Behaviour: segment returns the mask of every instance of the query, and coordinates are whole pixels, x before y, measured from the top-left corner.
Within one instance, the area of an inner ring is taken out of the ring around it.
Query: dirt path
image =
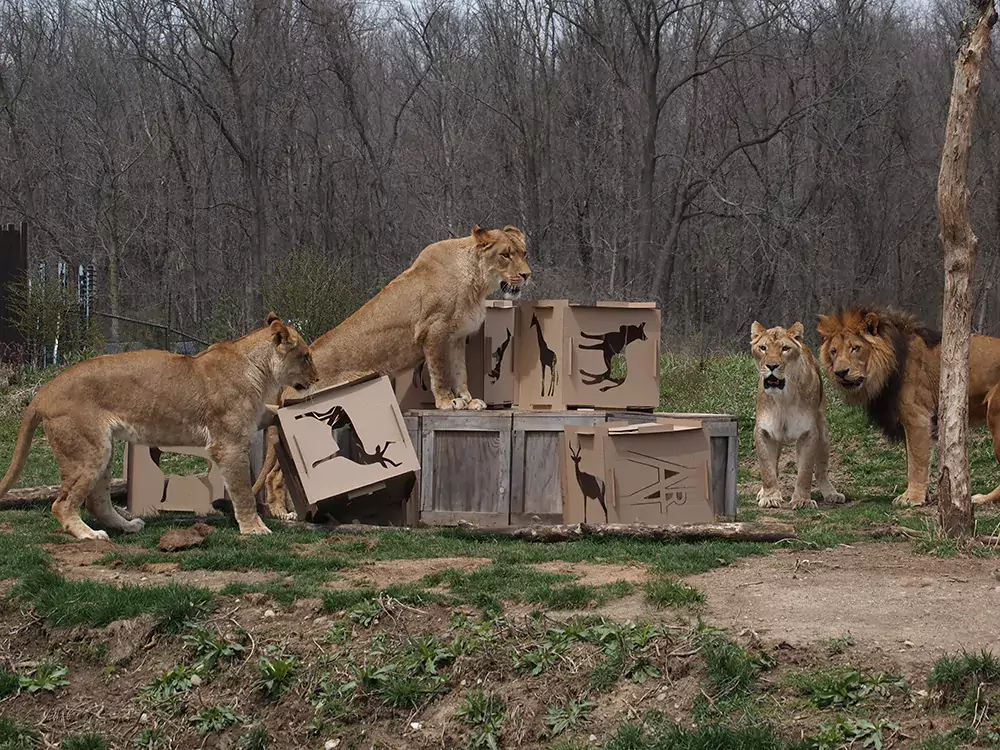
[[[1000,650],[1000,583],[997,559],[965,557],[946,559],[914,554],[909,544],[861,544],[829,550],[781,552],[769,557],[743,559],[728,567],[685,579],[707,594],[706,622],[736,629],[751,628],[765,639],[800,645],[851,634],[859,643],[897,653],[900,662],[927,667],[943,653],[984,648]]]

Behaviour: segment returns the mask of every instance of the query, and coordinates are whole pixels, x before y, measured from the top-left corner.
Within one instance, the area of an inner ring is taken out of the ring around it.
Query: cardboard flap
[[[700,421],[692,420],[659,420],[652,422],[629,424],[618,427],[609,428],[609,433],[613,435],[630,434],[642,434],[673,433],[703,429],[703,425]]]
[[[334,391],[383,377],[378,372],[372,372],[365,375],[332,384],[311,392],[299,395],[295,394],[285,399],[283,403],[288,406],[322,398]]]

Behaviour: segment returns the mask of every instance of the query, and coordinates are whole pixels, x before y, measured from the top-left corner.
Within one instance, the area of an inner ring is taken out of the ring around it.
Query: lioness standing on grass
[[[507,299],[517,299],[530,276],[524,233],[511,225],[499,230],[487,230],[476,225],[469,236],[436,242],[424,248],[410,266],[340,325],[313,341],[312,350],[322,387],[373,373],[395,376],[416,366],[423,359],[426,363],[438,410],[485,410],[485,402],[472,398],[468,388],[465,350],[467,337],[484,325],[487,298],[498,288]],[[265,462],[253,488],[255,494],[266,481],[267,504],[273,517],[293,517],[286,509],[281,472],[276,463],[277,427],[269,427]]]
[[[777,327],[767,329],[755,320],[751,330],[751,344],[759,375],[754,440],[761,476],[762,486],[757,496],[759,507],[780,507],[783,501],[777,471],[782,445],[796,443],[797,480],[790,507],[817,507],[811,496],[812,479],[815,472],[817,487],[826,502],[837,503],[844,501],[845,496],[835,490],[828,477],[829,443],[825,396],[819,365],[804,340],[804,326],[798,322],[788,329]]]
[[[16,481],[26,461],[35,430],[42,425],[60,470],[62,484],[51,509],[65,531],[78,539],[109,539],[107,532],[90,528],[80,517],[82,504],[106,527],[134,534],[143,529],[142,519],[125,520],[110,502],[110,463],[114,439],[154,445],[205,446],[219,465],[231,495],[241,534],[270,534],[258,515],[250,487],[249,443],[264,405],[288,386],[301,390],[315,383],[318,378],[308,346],[296,331],[270,313],[265,327],[238,339],[216,344],[192,357],[161,351],[140,351],[96,357],[71,366],[41,388],[28,407],[22,421],[11,465],[0,484],[0,499]]]

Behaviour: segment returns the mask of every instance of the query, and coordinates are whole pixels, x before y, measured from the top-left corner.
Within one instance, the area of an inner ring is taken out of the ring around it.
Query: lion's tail
[[[256,495],[263,486],[267,476],[273,468],[276,462],[276,450],[275,446],[278,440],[278,431],[276,426],[270,426],[267,430],[267,437],[266,454],[261,471],[252,488],[252,494]]]
[[[1000,408],[1000,382],[989,389],[984,399],[984,403],[987,408],[987,414],[992,414],[994,406]]]
[[[2,498],[19,477],[29,454],[30,447],[35,431],[42,420],[42,416],[33,402],[27,408],[20,427],[11,464],[0,483],[0,498]]]

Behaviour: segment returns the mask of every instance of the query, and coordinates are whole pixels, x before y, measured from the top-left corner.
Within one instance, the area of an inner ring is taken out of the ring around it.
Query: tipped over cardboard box
[[[306,396],[289,399],[277,412],[276,418],[280,439],[277,454],[287,489],[300,518],[314,517],[319,503],[329,503],[329,513],[339,518],[336,508],[354,506],[345,512],[350,520],[381,502],[404,501],[420,467],[388,377],[373,376],[325,388]]]
[[[517,384],[515,379],[513,341],[516,324],[516,307],[512,301],[500,300],[487,300],[483,327],[466,339],[466,359],[468,387],[473,398],[479,398],[491,407],[508,407],[514,403],[517,395]],[[396,378],[396,396],[402,410],[435,408],[434,395],[430,387],[430,377],[423,360],[414,369]]]
[[[147,516],[162,512],[191,512],[199,514],[214,513],[213,501],[228,498],[221,469],[210,457],[206,448],[176,446],[156,447],[130,442],[125,447],[123,462],[127,493],[127,509],[136,516]],[[162,455],[171,453],[197,457],[207,460],[208,472],[187,475],[167,473],[161,465]]]
[[[709,494],[710,443],[701,423],[693,420],[661,419],[639,424],[612,422],[591,426],[565,427],[562,444],[562,462],[563,514],[565,523],[618,524],[638,523],[652,525],[709,523],[715,520]]]
[[[517,314],[517,329],[514,338],[518,387],[517,400],[520,409],[561,410],[578,407],[596,408],[651,409],[659,405],[659,375],[661,312],[654,302],[599,302],[595,305],[578,305],[565,300],[522,301]]]

